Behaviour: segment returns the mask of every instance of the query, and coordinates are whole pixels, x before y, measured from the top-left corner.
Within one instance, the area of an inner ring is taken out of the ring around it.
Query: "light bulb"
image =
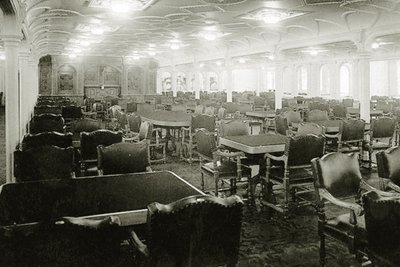
[[[371,44],[371,47],[374,49],[376,49],[380,47],[380,44],[376,42],[375,42]]]

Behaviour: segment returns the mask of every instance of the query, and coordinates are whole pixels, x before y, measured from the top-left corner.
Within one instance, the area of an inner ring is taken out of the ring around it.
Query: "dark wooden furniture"
[[[388,149],[384,151],[381,151],[376,154],[378,173],[379,178],[381,179],[380,182],[381,189],[385,189],[386,186],[400,193],[400,147],[396,146]],[[383,180],[388,180],[387,182]]]
[[[319,125],[315,123],[311,122],[307,122],[309,123],[300,123],[297,128],[297,130],[295,134],[296,136],[300,136],[309,134],[320,135],[324,135],[325,131],[325,129]]]
[[[97,146],[99,145],[108,146],[117,143],[122,142],[122,132],[116,132],[108,130],[103,129],[97,130],[89,133],[87,132],[81,132],[80,137],[80,152],[81,158],[80,162],[81,166],[81,172],[85,175],[88,170],[91,172],[97,172]]]
[[[18,150],[14,152],[14,173],[17,182],[40,180],[57,179],[68,179],[75,176],[74,171],[75,164],[74,163],[74,149],[71,147],[65,148],[61,148],[54,146],[40,146],[22,150]]]
[[[287,217],[291,208],[295,205],[308,205],[312,203],[309,200],[301,199],[303,201],[298,201],[299,196],[310,191],[310,185],[312,185],[311,160],[316,157],[320,157],[324,154],[325,140],[323,136],[318,136],[310,134],[308,135],[297,136],[287,138],[283,156],[278,156],[268,153],[265,154],[266,162],[266,173],[263,185],[265,194],[262,203],[268,207],[283,213],[284,217]],[[283,191],[284,196],[283,203],[278,203],[275,199],[274,194]],[[274,190],[273,189],[277,184],[280,189]]]
[[[73,140],[76,141],[80,140],[80,133],[83,132],[91,132],[102,129],[101,128],[101,122],[97,120],[88,118],[85,118],[71,122],[71,130],[73,134]]]
[[[275,118],[275,131],[278,135],[279,134],[286,136],[290,135],[291,132],[288,125],[287,119],[280,115],[277,115]]]
[[[142,142],[134,143],[122,142],[124,143],[116,143],[109,146],[104,147],[102,144],[97,147],[98,153],[98,170],[100,175],[115,174],[119,174],[140,172],[151,171],[150,166],[150,156],[148,152],[148,146],[147,142],[143,141]]]
[[[229,121],[223,121],[220,123],[218,135],[221,137],[230,136],[234,136],[249,135],[250,131],[248,123],[244,122],[240,120],[233,120]]]
[[[325,109],[324,111],[317,109],[316,109],[309,111],[307,114],[307,120],[308,122],[321,121],[329,120],[328,112]]]
[[[65,129],[64,120],[61,115],[51,114],[42,114],[40,115],[35,115],[31,120],[29,129],[31,134],[35,134],[43,132],[49,132],[56,131],[54,132],[64,133]]]
[[[61,108],[58,106],[44,105],[34,106],[34,113],[35,115],[48,114],[61,114]]]
[[[21,143],[21,150],[25,150],[33,148],[35,148],[47,145],[53,145],[62,148],[72,147],[72,133],[66,133],[64,134],[56,132],[42,132],[44,133],[33,134],[29,134],[25,135],[22,142]]]
[[[148,206],[148,231],[146,240],[147,246],[142,243],[134,232],[132,234],[132,242],[142,251],[148,251],[148,266],[216,266],[225,265],[229,267],[235,266],[238,260],[243,202],[238,196],[233,196],[223,199],[210,196],[191,196],[166,205],[158,203],[153,203]]]

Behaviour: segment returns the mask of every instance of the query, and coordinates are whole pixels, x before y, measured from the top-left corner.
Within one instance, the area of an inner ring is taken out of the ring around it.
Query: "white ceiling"
[[[288,0],[274,1],[252,0],[138,0],[148,7],[141,11],[132,11],[124,14],[113,12],[110,8],[96,7],[108,4],[108,0],[19,0],[26,13],[24,21],[26,36],[41,56],[48,54],[59,55],[74,53],[81,55],[120,56],[133,56],[135,50],[138,56],[152,56],[162,61],[169,60],[187,61],[224,58],[228,55],[238,56],[248,54],[267,56],[279,52],[288,56],[312,49],[347,53],[356,51],[361,29],[369,35],[378,35],[384,42],[388,37],[392,46],[400,45],[400,35],[395,33],[400,32],[400,0],[352,0],[344,1]],[[260,12],[270,12],[276,10],[291,14],[288,18],[276,24],[269,24],[256,19]],[[213,27],[213,31],[220,32],[222,36],[212,41],[200,37],[199,33],[204,31],[208,27]],[[172,39],[177,39],[181,48],[177,50],[171,50]],[[100,35],[93,34],[90,29],[101,29],[105,32]]]

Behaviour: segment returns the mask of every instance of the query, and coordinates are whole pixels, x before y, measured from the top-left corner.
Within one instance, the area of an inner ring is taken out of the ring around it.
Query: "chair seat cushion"
[[[289,172],[289,179],[291,184],[296,183],[306,183],[310,182],[310,184],[313,180],[312,172],[309,170],[304,168],[300,168],[298,169],[291,169]],[[274,167],[270,169],[270,179],[281,182],[283,182],[284,171],[284,167]]]
[[[222,164],[221,165],[217,167],[219,173],[219,177],[224,177],[233,176],[237,174],[237,163],[232,161],[225,161],[227,162],[222,162]],[[208,175],[213,176],[215,170],[214,167],[213,162],[208,162],[210,163],[203,164],[201,167],[202,170],[208,174]],[[247,167],[242,165],[241,168],[242,172],[242,176],[250,176],[251,174],[251,169]]]

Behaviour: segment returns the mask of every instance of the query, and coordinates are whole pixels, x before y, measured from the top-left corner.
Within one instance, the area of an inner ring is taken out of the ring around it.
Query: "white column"
[[[316,97],[320,96],[320,64],[317,62],[313,62],[311,63],[310,64],[310,71],[308,75],[309,89],[309,95],[313,97]]]
[[[352,74],[350,78],[352,81],[350,91],[351,89],[351,94],[355,100],[360,100],[359,80],[359,64],[358,59],[354,59],[352,63],[352,70],[351,72]]]
[[[366,53],[360,53],[359,55],[358,64],[359,68],[358,83],[360,95],[360,118],[364,120],[368,123],[370,122],[370,54]]]
[[[13,170],[13,154],[19,141],[20,132],[19,113],[19,105],[18,82],[18,48],[22,37],[18,35],[7,35],[2,38],[4,44],[6,60],[5,65],[5,77],[6,115],[6,182],[9,183],[14,181]]]
[[[186,85],[186,90],[184,91],[188,92],[191,92],[191,86],[192,72],[186,72],[185,75],[186,80],[185,87]]]
[[[332,62],[329,67],[330,71],[330,87],[331,95],[336,99],[340,98],[340,72],[339,70],[340,66],[336,62]]]
[[[32,90],[30,83],[28,60],[29,60],[29,52],[26,48],[19,52],[19,74],[20,72],[19,79],[19,99],[20,103],[19,107],[20,109],[19,113],[20,119],[20,140],[26,132],[26,126],[29,121],[29,112],[30,114],[29,106],[30,96],[29,91]]]
[[[177,95],[177,72],[174,67],[171,72],[171,88],[173,93],[173,97],[176,97]]]
[[[156,86],[156,93],[158,94],[162,94],[163,90],[162,85],[162,73],[161,71],[157,71]]]
[[[194,87],[195,95],[195,99],[200,99],[200,72],[197,68],[195,71],[195,74]]]
[[[397,88],[397,67],[396,60],[390,60],[388,63],[388,79],[389,83],[388,90],[388,96],[394,96],[399,95]]]
[[[263,86],[264,88],[263,82],[264,76],[264,72],[263,68],[259,67],[258,69],[257,67],[257,83],[256,92],[256,96],[260,96],[260,92],[263,91]]]
[[[281,109],[282,107],[282,101],[283,93],[284,87],[283,89],[284,84],[283,81],[288,77],[283,77],[283,64],[282,64],[278,62],[275,65],[275,109]]]

